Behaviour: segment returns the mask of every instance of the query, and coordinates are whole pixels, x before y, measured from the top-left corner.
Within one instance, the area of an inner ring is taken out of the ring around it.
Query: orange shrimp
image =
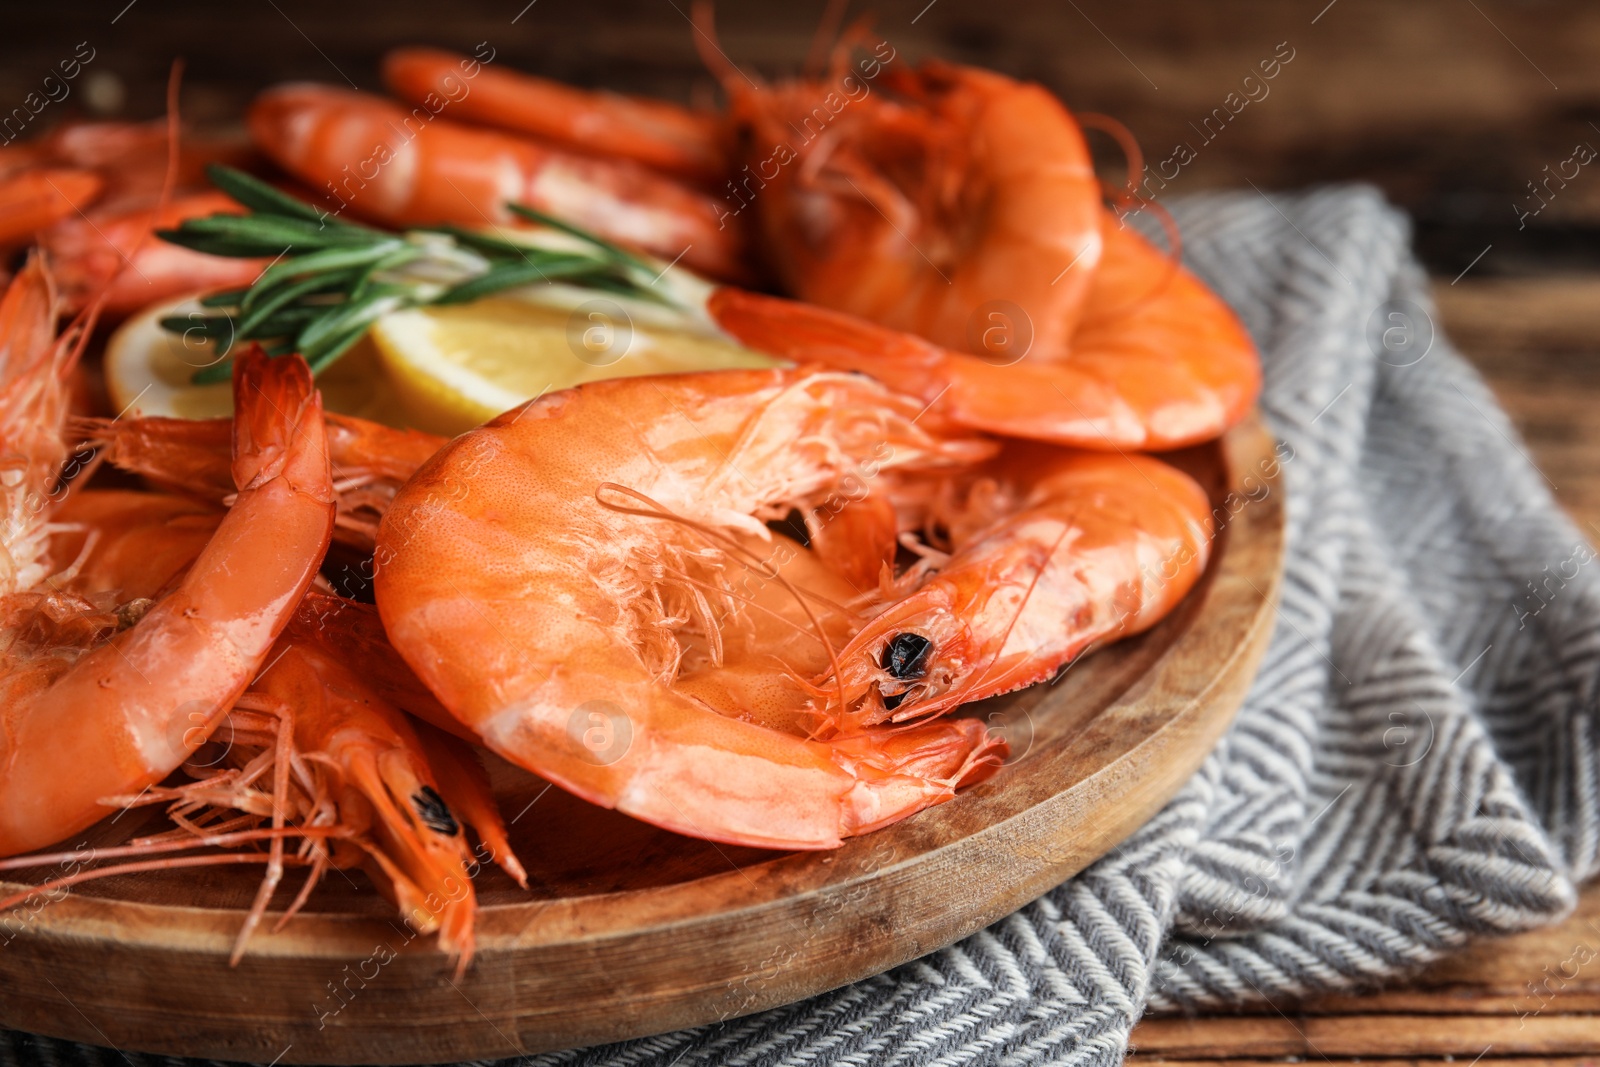
[[[273,360],[254,349],[239,360],[235,375],[234,472],[239,495],[204,549],[173,590],[126,628],[72,648],[29,646],[28,634],[14,635],[0,680],[0,856],[28,851],[85,828],[108,813],[101,798],[140,790],[171,773],[199,746],[248,684],[314,577],[332,536],[334,507],[320,403],[305,363],[297,357]],[[5,607],[13,618],[28,606],[12,599]]]
[[[721,226],[715,201],[702,193],[629,162],[578,156],[519,136],[457,124],[420,107],[413,110],[369,94],[312,84],[287,84],[267,90],[253,103],[248,120],[257,143],[284,167],[318,189],[325,188],[357,215],[392,225],[451,223],[474,227],[507,225],[516,220],[506,203],[519,202],[564,219],[597,234],[724,279],[746,276],[738,229]]]
[[[295,637],[347,663],[362,664],[369,683],[381,697],[434,728],[461,741],[476,743],[476,735],[451,716],[418,678],[389,641],[376,607],[336,595],[314,591],[308,593],[295,621]]]
[[[130,807],[166,804],[177,829],[97,852],[117,861],[28,889],[28,894],[131,871],[255,861],[267,866],[259,890],[236,939],[233,961],[238,962],[290,863],[311,868],[306,881],[277,924],[280,929],[298,911],[327,870],[362,865],[398,906],[417,934],[439,933],[440,947],[458,958],[461,970],[471,960],[476,903],[472,881],[480,866],[467,847],[464,828],[471,827],[496,860],[525,886],[526,877],[509,846],[485,776],[461,743],[449,737],[443,742],[376,695],[354,671],[296,632],[312,609],[303,601],[261,676],[236,703],[215,734],[221,750],[186,768],[197,780],[107,799]],[[34,856],[0,862],[0,870],[48,865],[56,856]],[[228,851],[178,857],[177,852],[266,844],[267,852]],[[294,835],[302,841],[293,855],[285,847]]]
[[[229,461],[230,419],[193,420],[152,416],[119,419],[85,418],[72,422],[78,436],[95,446],[114,467],[146,477],[162,489],[217,503],[234,493]],[[397,429],[356,417],[327,412],[323,418],[334,475],[338,514],[335,537],[340,543],[371,551],[378,518],[397,488],[445,442],[444,438],[414,430]]]
[[[73,489],[54,512],[49,553],[52,560],[72,561],[66,570],[51,577],[52,585],[61,591],[82,596],[113,592],[120,603],[156,598],[186,571],[211,539],[227,512],[218,506],[175,495],[120,489]]]
[[[530,135],[572,150],[596,156],[630,160],[661,172],[704,184],[724,178],[729,165],[721,146],[719,119],[669,103],[608,92],[589,92],[537,76],[479,64],[467,57],[435,48],[414,47],[391,50],[383,60],[383,81],[389,89],[404,100],[421,105],[432,99],[449,99],[452,118]],[[462,75],[471,68],[476,70],[468,82]]]
[[[156,202],[169,177],[175,189],[203,188],[208,185],[204,169],[215,162],[240,167],[257,162],[247,138],[232,135],[221,137],[183,137],[174,156],[170,151],[174,125],[165,118],[139,123],[104,121],[70,122],[57,127],[36,143],[39,158],[59,165],[94,169],[106,182],[104,205],[117,213]]]
[[[826,848],[951,798],[959,787],[990,774],[1004,748],[976,719],[825,735],[722,715],[674,684],[693,646],[715,659],[729,602],[740,603],[725,564],[747,552],[741,539],[767,539],[763,520],[780,518],[870,460],[886,470],[955,470],[990,455],[990,443],[948,432],[937,416],[859,376],[777,369],[599,381],[535,400],[447,444],[398,492],[379,529],[375,590],[379,612],[393,645],[450,712],[495,752],[586,799],[669,829],[721,841],[774,848]]]
[[[710,318],[742,344],[782,357],[866,372],[899,391],[919,395],[960,424],[998,434],[1091,449],[1167,450],[1217,438],[1249,412],[1260,390],[1261,372],[1254,345],[1235,315],[1191,273],[1170,263],[1137,232],[1109,225],[1105,257],[1096,274],[1084,318],[1070,344],[1055,351],[1034,348],[1014,362],[999,362],[956,351],[837,312],[725,287],[710,293],[705,307]]]
[[[1012,344],[990,329],[997,322],[1016,331],[1031,323],[1032,345],[1052,351],[1070,339],[1102,251],[1100,194],[1086,142],[1073,116],[1045,89],[974,68],[931,62],[912,72],[885,66],[870,88],[844,66],[848,48],[838,51],[830,80],[798,80],[769,87],[754,85],[707,43],[701,54],[722,81],[756,187],[749,189],[764,257],[789,294],[925,337],[948,348],[1005,355]],[[710,42],[709,5],[697,5],[701,42]]]
[[[301,822],[312,827],[340,827],[341,837],[358,844],[370,872],[421,934],[438,932],[440,947],[466,964],[472,955],[476,897],[468,867],[472,860],[462,824],[447,802],[415,730],[402,713],[376,695],[353,670],[310,645],[286,636],[250,692],[273,703],[292,722],[295,753],[320,769],[329,780],[312,788],[311,812]],[[266,901],[276,883],[269,877],[258,900]]]
[[[283,638],[315,653],[319,660],[333,661],[359,671],[370,703],[385,703],[418,718],[408,724],[422,743],[429,766],[444,799],[478,835],[496,863],[522,887],[527,887],[527,874],[510,846],[506,828],[492,797],[486,773],[471,746],[472,736],[443,709],[389,642],[374,606],[311,590],[305,596]]]
[[[1011,442],[996,460],[969,478],[962,498],[933,509],[924,521],[948,533],[950,553],[910,593],[896,598],[857,632],[838,655],[839,673],[818,679],[819,693],[840,684],[846,704],[842,718],[853,725],[915,720],[944,713],[958,704],[1002,694],[1046,679],[1088,647],[1142,632],[1164,617],[1188,593],[1206,566],[1213,532],[1209,500],[1202,488],[1184,473],[1152,457],[1074,451],[1028,442]]]
[[[0,597],[25,591],[39,585],[51,572],[48,550],[50,516],[59,499],[57,482],[68,454],[62,431],[70,405],[68,381],[77,360],[77,349],[68,337],[57,335],[59,302],[52,277],[41,257],[31,255],[22,270],[10,283],[0,304],[0,506]]]
[[[153,230],[176,227],[187,219],[244,212],[235,202],[221,192],[207,191],[177,196],[158,210],[153,201],[92,210],[85,215],[64,220],[39,234],[40,244],[51,258],[70,308],[80,307],[104,292],[104,312],[119,318],[158,302],[186,294],[249,285],[269,261],[212,256],[150,238]]]
[[[869,93],[843,69],[852,37],[835,54],[833,81],[800,80],[767,87],[752,85],[712,49],[701,47],[709,66],[720,72],[760,181],[750,201],[768,263],[793,296],[931,341],[938,349],[896,344],[887,334],[853,333],[840,324],[794,327],[831,347],[835,358],[805,351],[807,341],[789,336],[790,327],[750,318],[739,294],[728,294],[721,305],[737,323],[712,314],[748,345],[839,365],[838,357],[902,390],[941,400],[966,426],[1088,448],[1169,449],[1216,437],[1248,412],[1260,389],[1260,367],[1254,347],[1235,315],[1206,287],[1104,211],[1083,136],[1071,114],[1042,89],[983,71],[934,62],[909,72],[866,60],[879,74]],[[703,40],[710,41],[709,7],[696,5]]]
[[[92,171],[59,167],[41,167],[25,170],[0,180],[0,244],[12,244],[29,241],[40,231],[51,225],[80,213],[97,199],[104,186],[103,179]]]

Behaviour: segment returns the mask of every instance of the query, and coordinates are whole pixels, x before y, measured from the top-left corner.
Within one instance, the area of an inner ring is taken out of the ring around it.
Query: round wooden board
[[[1208,573],[1180,607],[1151,632],[1086,656],[1055,681],[965,709],[1008,731],[1014,756],[996,776],[947,803],[827,853],[779,854],[685,839],[585,804],[502,763],[493,767],[496,789],[534,888],[526,895],[495,869],[479,875],[478,957],[460,979],[427,937],[415,937],[360,877],[330,876],[305,912],[279,933],[257,933],[240,965],[228,966],[229,951],[260,872],[255,867],[157,872],[90,883],[54,900],[38,896],[0,920],[0,1024],[130,1050],[277,1063],[429,1063],[582,1046],[711,1022],[782,1005],[873,975],[963,938],[1032,900],[1114,847],[1155,813],[1199,766],[1243,699],[1273,627],[1283,550],[1283,497],[1273,442],[1254,419],[1218,443],[1169,456],[1208,486],[1223,522]],[[90,835],[96,846],[125,839],[160,816],[127,814]]]

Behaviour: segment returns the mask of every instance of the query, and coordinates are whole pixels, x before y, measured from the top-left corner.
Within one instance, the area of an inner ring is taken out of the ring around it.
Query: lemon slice
[[[123,323],[108,340],[104,367],[107,390],[112,407],[125,414],[194,418],[226,417],[232,412],[232,390],[230,382],[196,385],[191,380],[195,372],[218,361],[214,346],[197,329],[181,334],[167,331],[160,324],[164,317],[190,318],[198,324],[201,314],[215,314],[192,298],[151,308]],[[394,425],[407,426],[404,409],[390,383],[369,336],[317,377],[328,409]]]
[[[587,382],[618,377],[706,370],[773,367],[780,362],[722,338],[684,317],[626,311],[620,303],[591,293],[570,309],[512,297],[491,298],[459,306],[431,306],[391,313],[378,321],[369,333],[412,425],[439,433],[458,433],[536,396]]]

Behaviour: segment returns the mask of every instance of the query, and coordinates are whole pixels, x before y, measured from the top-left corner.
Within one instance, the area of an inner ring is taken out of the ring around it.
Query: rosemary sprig
[[[466,303],[515,287],[556,282],[670,304],[654,285],[655,273],[645,260],[604,239],[524,205],[508,205],[518,216],[577,239],[579,248],[545,247],[444,225],[393,232],[333,217],[235,169],[213,164],[207,171],[213,183],[252,213],[186,220],[176,229],[156,232],[161,239],[200,252],[227,257],[276,258],[249,287],[208,295],[201,304],[217,314],[162,319],[163,329],[180,334],[199,334],[211,340],[223,358],[237,341],[259,340],[272,355],[299,351],[317,373],[348,351],[376,319],[392,311],[425,305]],[[224,358],[192,375],[195,384],[225,381],[231,375],[231,360]]]

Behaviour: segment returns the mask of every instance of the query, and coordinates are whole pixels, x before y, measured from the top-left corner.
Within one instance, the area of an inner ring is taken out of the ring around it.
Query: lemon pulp
[[[510,298],[494,298],[457,306],[432,306],[396,312],[381,318],[369,333],[395,391],[414,425],[437,432],[459,432],[544,393],[607,378],[705,370],[772,367],[778,361],[703,332],[641,321],[603,300],[568,311]]]

